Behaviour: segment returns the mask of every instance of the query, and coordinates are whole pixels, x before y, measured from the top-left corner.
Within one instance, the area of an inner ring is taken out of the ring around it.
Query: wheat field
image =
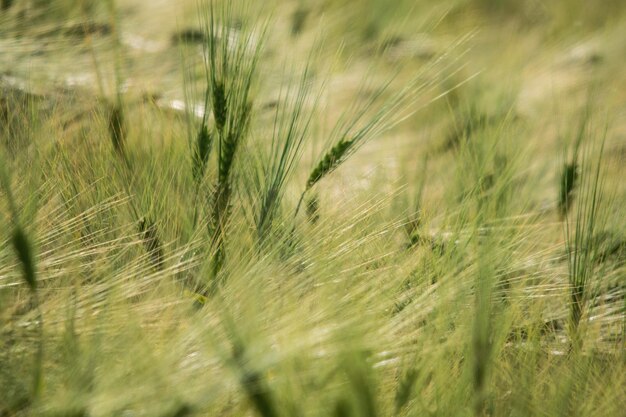
[[[626,71],[626,7],[621,0],[533,0],[176,0],[1,0],[0,9],[0,417],[41,415],[65,417],[308,416],[363,417],[402,416],[623,416],[626,403]]]

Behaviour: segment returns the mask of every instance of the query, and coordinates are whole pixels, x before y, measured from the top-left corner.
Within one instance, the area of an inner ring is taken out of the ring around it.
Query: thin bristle
[[[150,256],[152,264],[155,269],[160,271],[164,269],[164,255],[162,245],[158,235],[158,230],[156,225],[153,221],[143,218],[139,224],[139,231],[141,234],[146,251]]]

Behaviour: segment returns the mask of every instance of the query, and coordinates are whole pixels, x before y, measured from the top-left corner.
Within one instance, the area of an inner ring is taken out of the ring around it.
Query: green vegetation
[[[621,416],[626,395],[626,269],[625,174],[626,8],[618,1],[558,0],[546,3],[508,0],[367,0],[177,1],[4,0],[0,2],[0,316],[0,417],[23,416],[366,416]]]

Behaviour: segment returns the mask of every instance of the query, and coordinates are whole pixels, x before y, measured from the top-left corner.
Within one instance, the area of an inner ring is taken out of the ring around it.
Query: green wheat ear
[[[213,104],[213,112],[216,126],[219,132],[223,132],[224,126],[225,126],[228,114],[228,103],[226,95],[225,86],[223,82],[216,81],[212,86]]]
[[[310,189],[325,176],[339,166],[355,143],[355,140],[342,140],[328,151],[311,173],[307,181],[306,188]]]
[[[587,129],[589,122],[591,112],[590,107],[592,102],[589,102],[582,115],[576,138],[574,145],[572,157],[570,162],[565,162],[562,168],[559,185],[559,192],[557,206],[561,218],[565,218],[571,208],[574,197],[574,191],[578,185],[579,173],[579,154],[583,141],[587,135]]]
[[[13,4],[14,0],[1,0],[0,3],[0,10],[6,11],[6,10],[10,9]]]
[[[12,236],[12,244],[15,251],[22,266],[23,274],[25,281],[33,292],[36,291],[37,286],[33,255],[30,243],[26,235],[21,227],[17,226]]]
[[[419,374],[417,370],[413,368],[408,370],[399,383],[396,392],[395,401],[396,413],[399,413],[409,401]]]
[[[109,132],[114,150],[120,155],[124,155],[125,151],[126,129],[123,111],[119,104],[110,105],[108,125]]]
[[[576,161],[565,164],[562,169],[560,181],[559,196],[558,207],[561,217],[565,217],[570,209],[573,199],[573,194],[578,178],[578,165]]]
[[[339,398],[336,402],[334,406],[334,410],[332,415],[335,417],[351,417],[355,414],[351,404],[348,400],[344,398]]]
[[[193,163],[193,176],[195,181],[201,181],[205,171],[207,162],[211,152],[213,140],[213,137],[209,131],[205,123],[203,123],[198,133],[196,143],[196,148],[194,152]]]

